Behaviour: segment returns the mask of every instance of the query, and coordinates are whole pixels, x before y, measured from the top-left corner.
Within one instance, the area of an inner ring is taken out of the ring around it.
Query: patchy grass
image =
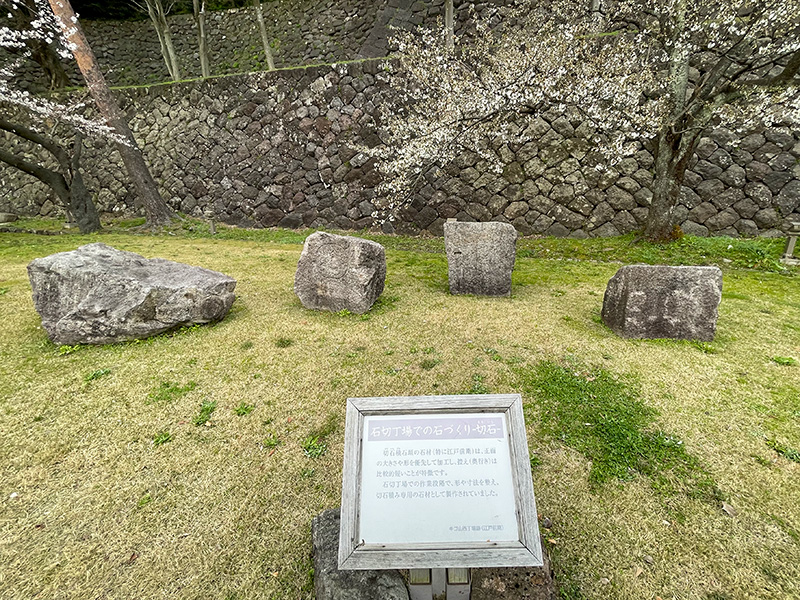
[[[781,456],[793,462],[800,463],[800,452],[786,445],[781,443],[774,439],[767,440],[767,446]]]
[[[203,401],[200,407],[199,413],[195,417],[192,422],[196,426],[210,425],[211,417],[217,407],[216,401]]]
[[[792,357],[776,356],[772,357],[772,361],[779,365],[784,366],[796,366],[798,363],[798,361]]]
[[[688,265],[717,265],[724,268],[740,268],[785,273],[797,272],[779,262],[786,242],[782,239],[710,237],[683,236],[680,240],[667,244],[653,244],[642,240],[633,234],[611,238],[593,238],[582,240],[568,238],[536,237],[520,238],[517,245],[518,257],[554,260],[587,260],[605,262]],[[190,240],[207,239],[287,245],[301,245],[307,236],[317,230],[309,229],[290,230],[282,229],[245,229],[217,223],[215,235],[210,234],[209,222],[183,215],[184,220],[165,231],[170,235]],[[21,218],[13,224],[14,231],[40,231],[73,236],[85,240],[81,243],[100,241],[117,233],[139,232],[144,223],[143,218],[104,221],[104,231],[86,236],[80,235],[76,229],[66,229],[62,220],[42,218]],[[354,235],[381,243],[387,250],[408,252],[407,261],[424,261],[423,254],[445,254],[443,238],[424,235],[411,237],[381,234],[369,231],[341,231],[342,235]]]
[[[162,430],[156,434],[153,438],[153,446],[160,446],[169,442],[173,440],[173,436],[166,430]]]
[[[245,416],[251,413],[255,409],[255,405],[249,404],[243,402],[234,408],[234,413],[238,416]]]
[[[84,377],[84,381],[88,382],[96,380],[107,376],[111,374],[111,369],[107,368],[103,368],[94,371]]]
[[[722,501],[722,494],[695,457],[688,453],[682,440],[669,433],[652,428],[658,412],[642,402],[638,385],[632,381],[625,381],[602,368],[590,368],[569,356],[563,365],[544,360],[531,367],[517,369],[520,387],[535,403],[528,404],[527,408],[538,408],[541,432],[580,452],[591,461],[589,481],[594,488],[611,480],[630,480],[639,475],[646,476],[655,490],[667,494],[683,493],[712,502]]]
[[[96,598],[113,592],[121,598],[247,598],[255,600],[310,600],[310,521],[320,510],[339,506],[346,397],[475,393],[523,393],[538,511],[552,521],[546,536],[556,574],[568,597],[590,600],[718,597],[793,600],[800,596],[800,507],[796,501],[800,464],[789,458],[800,449],[800,396],[796,366],[780,366],[772,357],[800,357],[797,279],[755,262],[750,242],[771,256],[773,241],[711,241],[699,246],[644,250],[630,238],[607,240],[521,240],[511,299],[451,296],[447,292],[447,266],[441,239],[370,236],[387,246],[388,279],[380,304],[364,316],[306,311],[291,290],[304,232],[275,230],[243,232],[218,225],[215,237],[191,220],[164,236],[143,235],[132,222],[84,237],[71,230],[61,235],[0,234],[0,355],[0,598]],[[32,259],[94,241],[225,272],[237,279],[237,300],[225,320],[137,343],[59,348],[48,341],[32,305],[25,267]],[[724,292],[715,342],[620,340],[598,318],[606,283],[623,261],[692,262],[694,258],[724,267]],[[732,517],[699,483],[706,475],[738,514]],[[193,425],[203,402],[216,403],[212,427]],[[563,378],[564,388],[545,398],[546,373]],[[583,405],[565,391],[598,395],[602,402]],[[593,438],[574,424],[586,415],[594,419]],[[656,435],[682,441],[683,455]],[[627,461],[639,450],[646,461]],[[85,380],[105,368],[112,373]],[[277,339],[293,340],[279,350]],[[746,242],[739,257],[729,255]],[[159,433],[170,438],[156,446]]]
[[[172,382],[162,382],[156,388],[149,393],[148,398],[148,403],[169,403],[185,395],[196,388],[197,384],[195,381],[190,381],[184,385],[182,385]]]

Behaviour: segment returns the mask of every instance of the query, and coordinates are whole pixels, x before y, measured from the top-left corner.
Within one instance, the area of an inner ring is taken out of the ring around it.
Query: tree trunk
[[[35,177],[50,188],[78,224],[81,233],[90,233],[101,229],[99,217],[90,194],[84,185],[79,165],[82,143],[81,135],[76,135],[72,157],[69,158],[65,149],[56,143],[23,127],[12,124],[6,121],[0,121],[0,129],[8,131],[42,147],[54,155],[63,173],[32,163],[17,155],[12,154],[0,148],[0,160],[5,163]]]
[[[454,6],[453,4],[454,0],[445,0],[445,43],[447,48],[452,49],[454,48]]]
[[[644,233],[644,237],[650,242],[662,242],[674,240],[674,233],[673,212],[678,200],[681,182],[676,180],[675,163],[675,148],[669,132],[662,130],[659,134],[657,142],[655,166],[655,175],[653,187],[653,195]]]
[[[195,20],[198,30],[198,43],[202,77],[206,78],[210,77],[210,67],[208,53],[207,39],[205,27],[205,14],[206,4],[205,0],[193,0],[193,11]]]
[[[70,211],[78,226],[81,233],[89,233],[101,230],[101,225],[96,208],[90,194],[84,184],[80,172],[75,172],[69,190],[69,196],[68,203]]]
[[[680,197],[680,192],[689,160],[693,154],[698,134],[674,133],[666,125],[659,133],[655,154],[653,195],[644,231],[644,238],[652,242],[666,242],[675,240],[680,235],[673,218],[674,212]]]
[[[72,51],[89,90],[98,108],[108,123],[124,141],[117,143],[117,147],[140,200],[144,207],[147,225],[152,228],[167,225],[172,221],[172,213],[161,197],[131,131],[106,83],[95,57],[83,33],[77,18],[68,0],[48,0],[53,11],[60,21],[64,36],[73,46]]]
[[[82,150],[82,137],[79,132],[75,137],[70,165],[69,198],[68,203],[69,208],[82,234],[100,230],[101,225],[96,207],[89,192],[85,186],[80,169],[80,161]]]
[[[252,5],[255,11],[259,27],[260,34],[269,72],[275,69],[274,61],[266,29],[260,0],[252,0]]]
[[[173,81],[179,81],[181,78],[180,67],[171,37],[169,25],[166,19],[166,14],[163,7],[162,0],[146,0],[148,14],[155,28],[160,44],[163,57],[169,73]]]

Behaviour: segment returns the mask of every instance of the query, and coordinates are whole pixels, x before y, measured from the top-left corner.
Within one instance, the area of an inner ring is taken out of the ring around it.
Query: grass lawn
[[[310,520],[322,510],[340,505],[345,398],[366,396],[522,392],[539,514],[553,523],[544,533],[564,599],[792,599],[800,596],[800,288],[795,272],[778,272],[779,241],[685,240],[667,249],[618,240],[521,240],[511,299],[449,296],[441,240],[373,236],[387,246],[388,275],[383,297],[367,316],[306,311],[291,291],[304,233],[221,231],[211,239],[200,225],[163,236],[136,235],[126,229],[88,236],[0,233],[0,504],[0,598],[120,598],[311,599]],[[137,342],[100,347],[56,347],[47,339],[32,305],[25,267],[33,259],[94,241],[221,271],[237,279],[237,300],[225,321]],[[725,275],[716,342],[623,341],[601,324],[599,316],[605,284],[624,261],[720,263]]]

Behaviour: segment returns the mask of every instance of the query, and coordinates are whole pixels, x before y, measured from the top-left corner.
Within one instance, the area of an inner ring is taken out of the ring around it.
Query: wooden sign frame
[[[358,569],[431,568],[543,566],[542,555],[521,396],[517,394],[351,398],[347,399],[340,535],[338,562],[339,569],[349,570]],[[459,413],[505,413],[507,426],[518,536],[518,541],[490,542],[454,542],[403,544],[362,544],[359,534],[364,418],[374,415],[411,416],[418,414],[455,414]]]

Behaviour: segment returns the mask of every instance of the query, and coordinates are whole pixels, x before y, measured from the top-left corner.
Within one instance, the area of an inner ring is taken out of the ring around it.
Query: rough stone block
[[[408,600],[409,596],[403,577],[397,570],[351,570],[346,571],[338,569],[338,555],[340,520],[340,509],[325,510],[312,520],[312,547],[314,563],[314,579],[316,600]]]
[[[384,290],[386,264],[384,248],[378,243],[350,236],[341,236],[318,231],[307,237],[299,260],[295,276],[294,291],[306,308],[318,310],[338,311],[345,310],[358,314],[366,313]]]
[[[502,599],[549,600],[555,600],[559,598],[558,587],[553,576],[551,564],[546,549],[542,538],[543,562],[543,567],[493,568],[471,569],[472,581],[472,587],[471,600],[498,600]]]
[[[0,223],[9,223],[13,222],[17,220],[17,216],[16,214],[10,213],[0,212]]]
[[[511,273],[514,268],[517,233],[513,225],[496,222],[472,223],[458,222],[446,222],[444,226],[444,234],[448,265],[449,287],[452,294],[471,294],[495,296],[509,296],[511,292]]]
[[[53,342],[60,345],[83,344],[102,344],[144,338],[183,326],[220,320],[226,315],[234,300],[235,280],[221,273],[159,258],[147,259],[135,253],[121,251],[101,243],[93,243],[69,252],[58,253],[32,261],[28,266],[28,273],[33,292],[33,302],[42,319],[42,325]]]
[[[605,324],[621,337],[650,339],[667,338],[712,341],[714,337],[722,288],[722,273],[718,267],[689,266],[629,265],[621,268],[608,283],[603,302],[602,317]]]

